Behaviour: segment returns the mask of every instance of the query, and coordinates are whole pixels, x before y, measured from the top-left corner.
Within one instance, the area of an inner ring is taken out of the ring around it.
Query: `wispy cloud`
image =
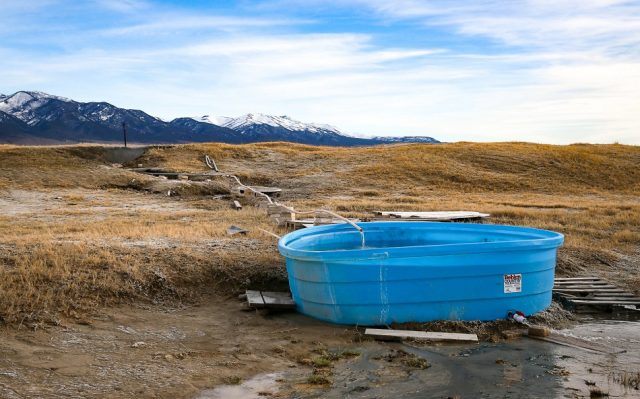
[[[146,22],[108,29],[101,32],[106,35],[121,36],[144,34],[142,35],[171,35],[177,32],[193,31],[197,31],[205,29],[218,30],[236,30],[239,28],[259,28],[279,26],[288,26],[300,24],[311,23],[310,19],[274,18],[223,16],[176,15],[172,13],[157,15],[151,22]]]
[[[468,1],[452,2],[441,0],[426,2],[415,0],[401,0],[390,2],[379,0],[353,0],[369,7],[386,18],[422,20],[425,25],[441,25],[451,27],[459,33],[473,36],[478,35],[497,40],[510,45],[532,45],[538,47],[592,47],[596,45],[616,46],[640,43],[640,38],[632,33],[640,30],[640,3],[633,1],[617,1],[585,0],[578,2],[572,0],[488,1]]]
[[[1,16],[3,41],[0,45],[3,72],[0,76],[0,91],[39,89],[82,100],[106,100],[125,107],[137,108],[165,118],[202,114],[234,115],[251,111],[291,115],[299,119],[330,123],[350,132],[371,135],[429,134],[444,140],[525,140],[560,143],[582,141],[608,142],[619,141],[640,144],[640,118],[636,110],[640,100],[640,6],[636,2],[588,0],[578,3],[566,0],[456,2],[399,0],[282,1],[268,4],[247,3],[219,9],[134,1],[99,1],[68,6],[42,1],[27,8],[11,0],[11,18]],[[118,14],[120,18],[100,17],[104,11]]]

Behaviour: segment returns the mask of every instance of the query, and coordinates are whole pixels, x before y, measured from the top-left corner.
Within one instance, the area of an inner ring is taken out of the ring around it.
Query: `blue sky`
[[[83,101],[107,101],[121,107],[136,108],[166,119],[182,116],[218,115],[235,116],[249,112],[284,115],[307,122],[329,123],[348,133],[362,135],[430,135],[444,141],[527,141],[551,143],[591,142],[640,144],[640,2],[611,0],[452,1],[380,0],[173,1],[115,0],[77,1],[47,0],[1,0],[0,7],[0,93],[10,94],[19,90],[38,90]]]

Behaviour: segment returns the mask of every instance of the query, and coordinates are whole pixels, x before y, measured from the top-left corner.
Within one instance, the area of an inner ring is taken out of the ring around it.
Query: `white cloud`
[[[640,144],[640,86],[639,24],[636,4],[617,1],[593,0],[578,3],[569,1],[483,2],[340,0],[333,5],[366,6],[391,26],[410,21],[447,30],[458,39],[489,40],[505,44],[489,53],[438,46],[434,48],[417,45],[381,45],[375,33],[349,32],[322,33],[323,23],[286,16],[277,17],[199,14],[168,10],[138,13],[121,24],[37,39],[59,50],[43,52],[21,48],[0,48],[4,72],[0,77],[0,90],[38,89],[81,100],[107,100],[119,106],[141,109],[164,118],[201,114],[236,115],[252,111],[291,116],[301,120],[329,123],[350,132],[371,135],[403,135],[426,134],[444,140],[522,140],[558,143],[582,141],[605,142],[617,141]],[[138,2],[102,2],[100,7],[110,7],[124,13],[146,5]]]
[[[105,29],[100,33],[110,36],[145,35],[171,35],[177,32],[196,31],[205,29],[218,30],[226,30],[242,28],[254,28],[278,26],[287,26],[298,24],[310,23],[310,20],[279,18],[253,18],[229,16],[210,16],[188,15],[181,16],[174,13],[160,14],[153,18],[153,21],[134,24],[127,26]]]

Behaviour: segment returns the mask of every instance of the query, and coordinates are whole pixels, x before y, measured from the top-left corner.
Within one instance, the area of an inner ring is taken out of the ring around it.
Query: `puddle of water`
[[[563,349],[557,349],[573,357],[560,359],[560,364],[570,368],[572,373],[566,380],[564,385],[567,389],[585,392],[586,382],[593,383],[604,392],[608,393],[609,397],[632,398],[640,398],[640,391],[632,386],[626,386],[616,381],[626,373],[637,376],[640,371],[640,322],[627,321],[586,320],[581,324],[569,330],[561,330],[560,333],[584,339],[615,348],[627,350],[626,352],[614,355],[610,355]]]
[[[225,385],[201,392],[195,399],[257,399],[267,397],[277,393],[278,389],[277,379],[281,378],[281,373],[270,373],[268,374],[260,374],[238,385]]]
[[[627,398],[640,398],[640,391],[616,382],[616,377],[625,372],[637,374],[640,370],[640,322],[600,321],[594,320],[560,332],[613,347],[627,349],[626,353],[614,355],[591,352],[583,350],[525,338],[509,342],[468,345],[419,346],[412,344],[378,344],[363,348],[361,357],[352,362],[337,365],[332,386],[327,390],[300,396],[304,398],[415,398],[436,397],[495,398],[542,397],[546,398],[589,397],[591,389],[598,388],[612,397]],[[393,349],[401,349],[425,359],[432,365],[424,370],[411,370],[387,361],[385,356]]]

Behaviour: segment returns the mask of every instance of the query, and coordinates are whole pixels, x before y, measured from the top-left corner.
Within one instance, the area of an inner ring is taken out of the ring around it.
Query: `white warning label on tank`
[[[522,291],[522,274],[504,274],[504,293],[517,293]]]

